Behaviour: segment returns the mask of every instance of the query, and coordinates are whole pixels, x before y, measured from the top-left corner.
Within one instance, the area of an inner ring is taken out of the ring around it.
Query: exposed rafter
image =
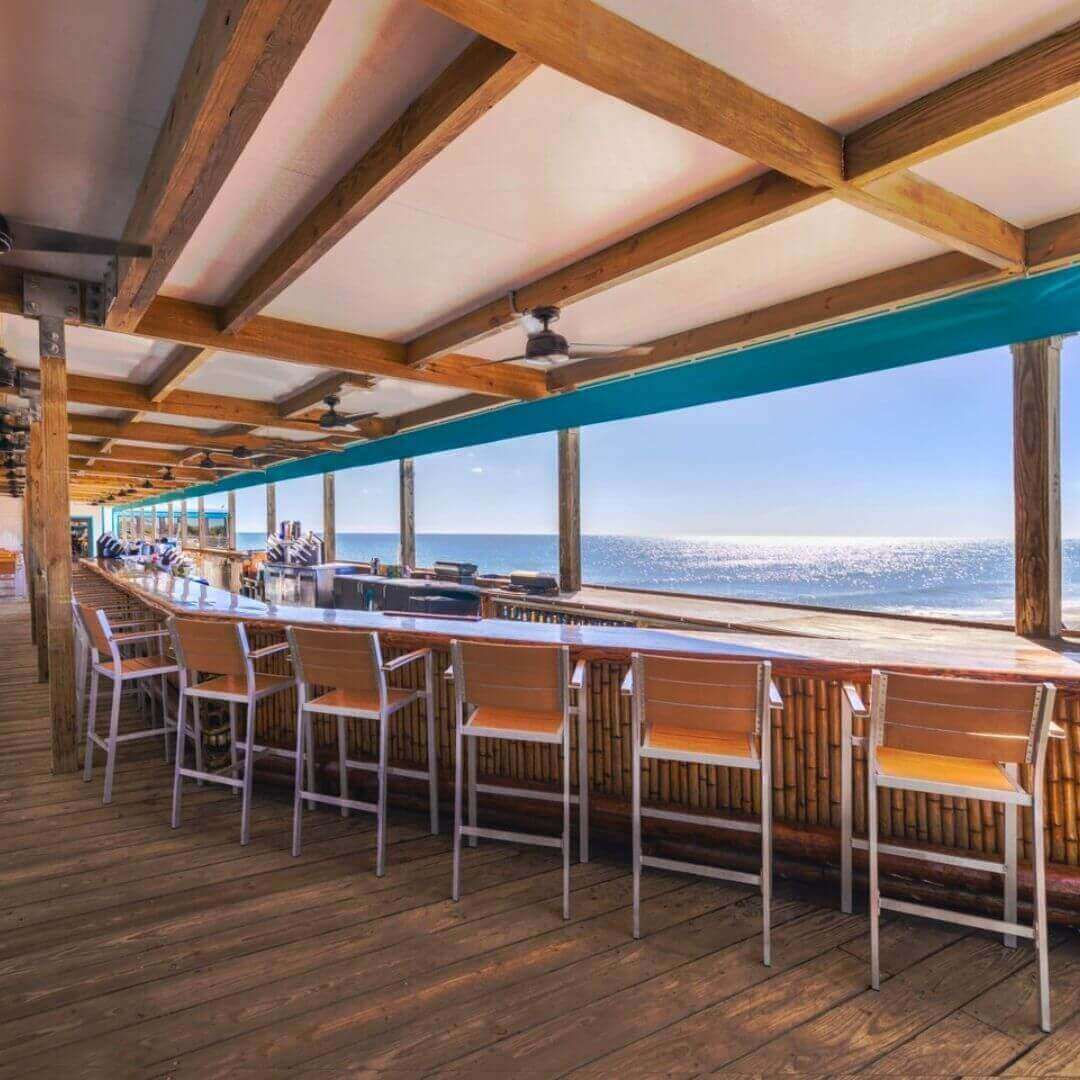
[[[830,193],[772,171],[722,193],[516,290],[516,304],[519,310],[545,305],[568,305],[791,216],[830,198]],[[507,298],[499,298],[424,334],[409,342],[407,356],[410,364],[423,364],[441,352],[465,347],[512,324],[516,317]]]
[[[226,332],[238,330],[277,296],[422,167],[509,93],[537,67],[536,63],[482,37],[472,42],[403,113],[344,175],[294,230],[237,289],[223,309],[221,324]]]
[[[822,290],[808,295],[651,341],[652,351],[647,357],[590,359],[562,367],[548,376],[552,390],[567,390],[583,383],[755,343],[855,317],[877,313],[903,303],[909,303],[988,283],[1003,276],[1001,272],[963,253],[950,253]]]
[[[136,327],[310,38],[330,0],[209,0],[124,230],[124,239],[155,246],[152,259],[125,260],[119,269],[117,298],[109,314],[110,327],[131,331]]]
[[[279,415],[283,418],[293,418],[320,403],[328,396],[337,395],[348,389],[371,389],[376,384],[373,378],[338,372],[316,380],[276,402]]]
[[[897,170],[909,167],[1080,95],[1080,22],[1073,25],[921,97],[869,123],[844,139],[846,178],[861,185]]]
[[[187,345],[177,345],[162,363],[148,388],[148,396],[151,401],[156,403],[164,400],[175,390],[179,388],[185,379],[199,369],[213,354],[213,350]]]
[[[808,184],[846,194],[841,134],[589,0],[442,0],[425,0],[428,6],[486,36],[534,58],[564,74]],[[1015,250],[1019,234],[1005,221],[991,228],[990,212],[910,174],[899,187],[884,184],[867,197],[851,195],[863,209],[982,258],[996,266],[1022,270],[1024,252]]]

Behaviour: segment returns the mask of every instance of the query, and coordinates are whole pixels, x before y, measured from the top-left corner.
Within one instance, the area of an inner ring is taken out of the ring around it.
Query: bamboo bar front
[[[838,830],[840,822],[840,680],[779,674],[785,708],[773,714],[773,809],[776,822],[797,828]],[[1000,855],[1003,839],[1001,810],[987,803],[897,791],[883,796],[879,811],[882,837],[936,845],[961,852]],[[588,660],[589,788],[596,805],[629,803],[631,755],[629,702],[619,693],[627,662],[601,658]],[[757,816],[759,790],[748,771],[651,760],[644,763],[644,799],[698,810]],[[1080,867],[1076,809],[1080,796],[1080,694],[1074,686],[1059,693],[1057,719],[1067,730],[1067,738],[1053,742],[1047,773],[1049,788],[1047,831],[1051,861],[1063,867]],[[489,777],[532,783],[550,782],[558,777],[558,763],[551,747],[479,740],[479,769]],[[146,609],[146,602],[127,588],[85,565],[76,575],[78,596],[124,614]],[[418,706],[391,727],[390,757],[393,761],[426,767],[426,728]],[[291,694],[280,694],[259,705],[258,740],[291,746],[295,738],[295,703]],[[448,794],[453,773],[452,686],[441,677],[436,688],[438,755],[444,796]],[[578,614],[538,610],[536,603],[488,602],[490,614],[516,622],[603,623]],[[256,648],[282,640],[288,609],[277,609],[271,626],[247,621],[250,642]],[[865,753],[855,748],[855,831],[866,830]],[[336,727],[333,720],[315,720],[316,738],[326,765],[336,758]],[[352,753],[373,756],[376,752],[374,725],[351,724]],[[419,632],[407,643],[399,631],[383,636],[387,658],[427,642]],[[1030,860],[1032,849],[1031,811],[1023,811],[1021,859]],[[262,670],[289,673],[288,660],[280,654],[262,661]],[[436,672],[449,666],[448,649],[436,647]],[[1080,903],[1080,876],[1067,889]],[[572,777],[577,778],[577,744],[574,730]],[[856,680],[865,699],[869,692],[868,679]],[[394,674],[394,680],[408,680],[410,668]]]

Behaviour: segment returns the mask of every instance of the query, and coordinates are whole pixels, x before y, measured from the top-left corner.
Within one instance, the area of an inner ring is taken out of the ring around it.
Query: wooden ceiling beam
[[[846,185],[835,192],[840,199],[879,217],[1001,269],[1022,271],[1026,262],[1025,231],[982,207],[908,171],[899,171],[883,177],[863,186]]]
[[[394,434],[433,423],[456,418],[505,403],[502,399],[488,395],[469,394],[404,413],[392,418]]]
[[[217,471],[180,466],[170,466],[176,481],[167,481],[161,476],[163,468],[134,462],[99,459],[91,465],[84,468],[84,475],[115,476],[136,479],[150,479],[164,486],[174,486],[185,481],[191,483],[210,482],[221,477]],[[69,454],[69,462],[84,462],[90,459],[77,454]]]
[[[837,132],[617,15],[587,0],[424,0],[429,7],[481,34],[587,85],[814,186],[839,184],[843,179],[842,140]]]
[[[847,196],[841,134],[589,0],[423,0],[429,7],[566,75],[815,187],[825,187]],[[910,173],[901,184],[883,184],[872,192],[847,197],[864,209],[999,266],[1015,270],[1023,269],[1022,232],[983,209]]]
[[[861,185],[901,169],[905,169],[1076,97],[1080,92],[1080,21],[1027,47],[929,93],[873,121],[847,136],[844,143],[845,178]]]
[[[213,350],[187,345],[179,345],[174,347],[162,363],[148,387],[148,397],[155,404],[166,399],[174,390],[178,389],[185,379],[203,366],[213,354]]]
[[[950,253],[826,289],[788,301],[651,341],[652,353],[645,357],[591,359],[563,367],[549,374],[549,384],[554,392],[568,390],[591,381],[634,373],[651,367],[757,344],[766,340],[888,310],[893,307],[980,285],[1004,277],[1003,273],[963,253]]]
[[[1080,212],[1030,228],[1027,233],[1027,241],[1029,269],[1033,271],[1043,271],[1073,262],[1080,258]]]
[[[503,98],[538,66],[535,62],[482,37],[473,41],[419,96],[344,175],[294,230],[237,289],[222,311],[221,326],[227,332],[237,331],[272,301],[412,176]]]
[[[335,372],[316,380],[280,399],[276,402],[279,415],[283,418],[293,418],[311,408],[321,404],[327,396],[339,396],[344,390],[359,389],[370,390],[375,386],[374,378],[341,372]]]
[[[116,298],[107,318],[111,328],[132,331],[139,323],[319,23],[330,0],[209,0],[125,226],[124,239],[155,246],[152,259],[121,260]]]
[[[69,416],[69,430],[73,434],[99,438],[123,439],[128,441],[170,445],[179,447],[230,451],[238,447],[245,447],[256,452],[287,453],[292,456],[300,457],[336,448],[330,440],[324,439],[296,442],[246,434],[233,434],[225,435],[200,429],[153,422],[140,422],[128,425],[123,422],[107,418],[76,415]]]
[[[814,188],[776,172],[770,172],[717,195],[516,290],[516,305],[520,311],[538,306],[571,304],[796,214],[831,197],[827,190]],[[424,364],[444,351],[459,349],[498,332],[517,321],[507,297],[501,297],[416,338],[406,346],[409,364]]]
[[[503,366],[486,366],[476,357],[441,357],[438,371],[419,371],[405,363],[405,345],[362,335],[262,316],[255,317],[237,334],[222,334],[217,325],[217,307],[158,295],[134,332],[137,336],[198,346],[215,351],[235,352],[304,365],[371,376],[383,376],[511,398],[537,398],[547,394],[543,373],[518,367],[509,371]],[[22,268],[0,265],[0,314],[22,315]],[[143,405],[143,411],[157,411],[152,407]]]

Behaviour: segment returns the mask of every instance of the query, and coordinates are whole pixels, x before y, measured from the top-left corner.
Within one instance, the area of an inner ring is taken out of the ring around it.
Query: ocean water
[[[583,541],[583,577],[590,583],[829,606],[997,620],[1009,620],[1013,612],[1013,548],[1009,540],[807,537],[686,537],[584,536]],[[557,538],[552,535],[496,534],[417,534],[418,561],[424,566],[438,560],[475,562],[483,572],[506,573],[515,570],[555,571],[557,564]],[[385,561],[396,561],[398,538],[395,533],[338,533],[338,558],[363,561],[374,555]],[[1080,624],[1080,538],[1064,541],[1063,591],[1071,625]],[[239,533],[239,547],[262,548],[265,538],[259,533]]]

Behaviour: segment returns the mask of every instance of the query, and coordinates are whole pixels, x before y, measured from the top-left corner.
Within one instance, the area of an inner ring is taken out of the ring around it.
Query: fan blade
[[[578,359],[617,356],[621,357],[648,356],[653,350],[651,346],[639,346],[635,347],[616,345],[608,345],[575,343],[570,346],[568,355],[572,359]]]
[[[136,244],[41,226],[15,220],[7,219],[15,249],[21,251],[150,258],[154,249],[147,245]]]
[[[346,424],[351,425],[367,420],[376,418],[379,415],[375,412],[367,412],[369,413],[356,414],[342,418]]]

